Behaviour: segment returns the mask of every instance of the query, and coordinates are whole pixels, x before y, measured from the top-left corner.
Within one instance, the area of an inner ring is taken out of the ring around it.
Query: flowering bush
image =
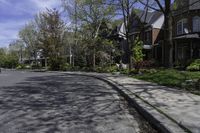
[[[197,59],[189,65],[186,69],[189,71],[200,71],[200,59]]]

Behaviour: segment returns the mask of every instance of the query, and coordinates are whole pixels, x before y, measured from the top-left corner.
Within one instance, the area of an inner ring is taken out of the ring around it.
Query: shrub
[[[141,73],[156,73],[158,71],[155,69],[141,69],[141,71],[140,69]]]
[[[142,68],[151,68],[157,66],[156,63],[156,61],[152,59],[153,60],[147,60],[138,62],[138,64],[133,64],[135,65],[139,65],[141,69]]]
[[[107,68],[109,70],[107,71],[113,73],[114,72],[118,72],[119,70],[119,68],[115,65]]]
[[[66,63],[64,63],[64,59],[61,57],[57,57],[59,58],[50,58],[49,61],[49,69],[55,71],[61,70],[62,66]]]
[[[83,67],[82,66],[81,71],[92,72],[94,71],[92,67]]]
[[[141,72],[136,69],[133,69],[127,74],[132,75],[139,74]]]
[[[129,70],[127,69],[124,69],[120,70],[120,73],[123,74],[128,74],[129,72]]]
[[[25,65],[24,64],[21,64],[17,65],[16,69],[25,69]]]
[[[64,71],[68,71],[72,69],[71,65],[67,63],[65,63],[61,65],[61,70]]]
[[[184,89],[192,91],[200,91],[200,79],[190,79],[192,80],[187,80],[181,84]]]
[[[109,73],[118,72],[119,70],[120,69],[116,66],[108,66],[106,67],[97,67],[95,71],[101,73]]]
[[[21,65],[17,65],[16,69],[22,69],[22,66]]]
[[[31,67],[33,69],[38,69],[42,68],[42,66],[38,64],[32,64]],[[28,66],[28,65],[27,64],[27,66]]]
[[[75,66],[70,69],[73,71],[80,71],[81,70],[80,66]]]
[[[27,69],[31,69],[31,66],[29,65],[25,65],[24,68]]]
[[[186,69],[189,71],[200,71],[200,59],[197,59],[193,61]]]

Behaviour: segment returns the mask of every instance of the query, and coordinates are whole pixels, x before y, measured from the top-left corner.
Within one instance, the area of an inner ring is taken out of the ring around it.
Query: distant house
[[[183,0],[177,4],[177,8],[173,12],[173,60],[174,64],[181,64],[185,65],[189,60],[193,59],[200,58],[200,0]],[[164,64],[164,58],[169,58],[164,56],[164,33],[164,15],[160,12],[156,11],[152,12],[148,11],[149,12],[139,10],[132,12],[131,16],[130,25],[130,29],[131,33],[130,34],[132,42],[136,36],[139,36],[142,41],[144,42],[143,51],[145,55],[144,60],[154,59],[161,64]],[[126,39],[124,35],[125,31],[124,24],[122,24],[119,31],[119,36],[121,39],[121,45],[124,51],[124,55],[123,62],[127,64],[127,50]]]
[[[147,60],[154,58],[161,61],[162,57],[162,50],[160,50],[162,46],[161,44],[163,43],[163,29],[162,29],[164,21],[164,17],[162,13],[157,11],[151,12],[147,12],[139,10],[135,11],[133,11],[131,15],[131,18],[130,23],[131,21],[130,30],[130,34],[132,43],[137,36],[142,40],[144,44],[143,48],[143,52],[145,55],[144,59]],[[126,41],[125,35],[124,37],[125,31],[124,24],[122,24],[120,29],[119,32],[119,36],[125,40],[123,40],[121,41],[121,45],[122,45],[125,52],[125,57],[129,56],[127,55],[126,54],[127,48],[125,39]],[[127,63],[127,60],[123,59],[126,60],[122,62]]]

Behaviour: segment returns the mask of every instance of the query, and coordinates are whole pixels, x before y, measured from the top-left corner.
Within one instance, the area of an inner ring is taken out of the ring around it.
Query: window
[[[150,32],[148,32],[150,31],[146,32],[146,41],[149,42],[151,41],[150,36]]]
[[[188,29],[187,28],[188,26],[187,19],[183,19],[179,21],[178,20],[177,27],[177,35],[183,34],[187,33]]]
[[[200,17],[199,16],[195,16],[194,18],[193,16],[193,32],[199,32],[200,30]]]

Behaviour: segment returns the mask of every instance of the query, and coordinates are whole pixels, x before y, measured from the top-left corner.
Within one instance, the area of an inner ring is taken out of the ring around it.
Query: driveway
[[[26,132],[35,133],[41,133],[45,132],[52,133],[124,133],[148,132],[149,133],[154,132],[149,125],[133,108],[129,107],[122,97],[121,98],[114,89],[106,83],[100,80],[90,77],[81,76],[64,74],[65,73],[37,73],[29,72],[5,71],[0,74],[0,133],[22,133]]]

